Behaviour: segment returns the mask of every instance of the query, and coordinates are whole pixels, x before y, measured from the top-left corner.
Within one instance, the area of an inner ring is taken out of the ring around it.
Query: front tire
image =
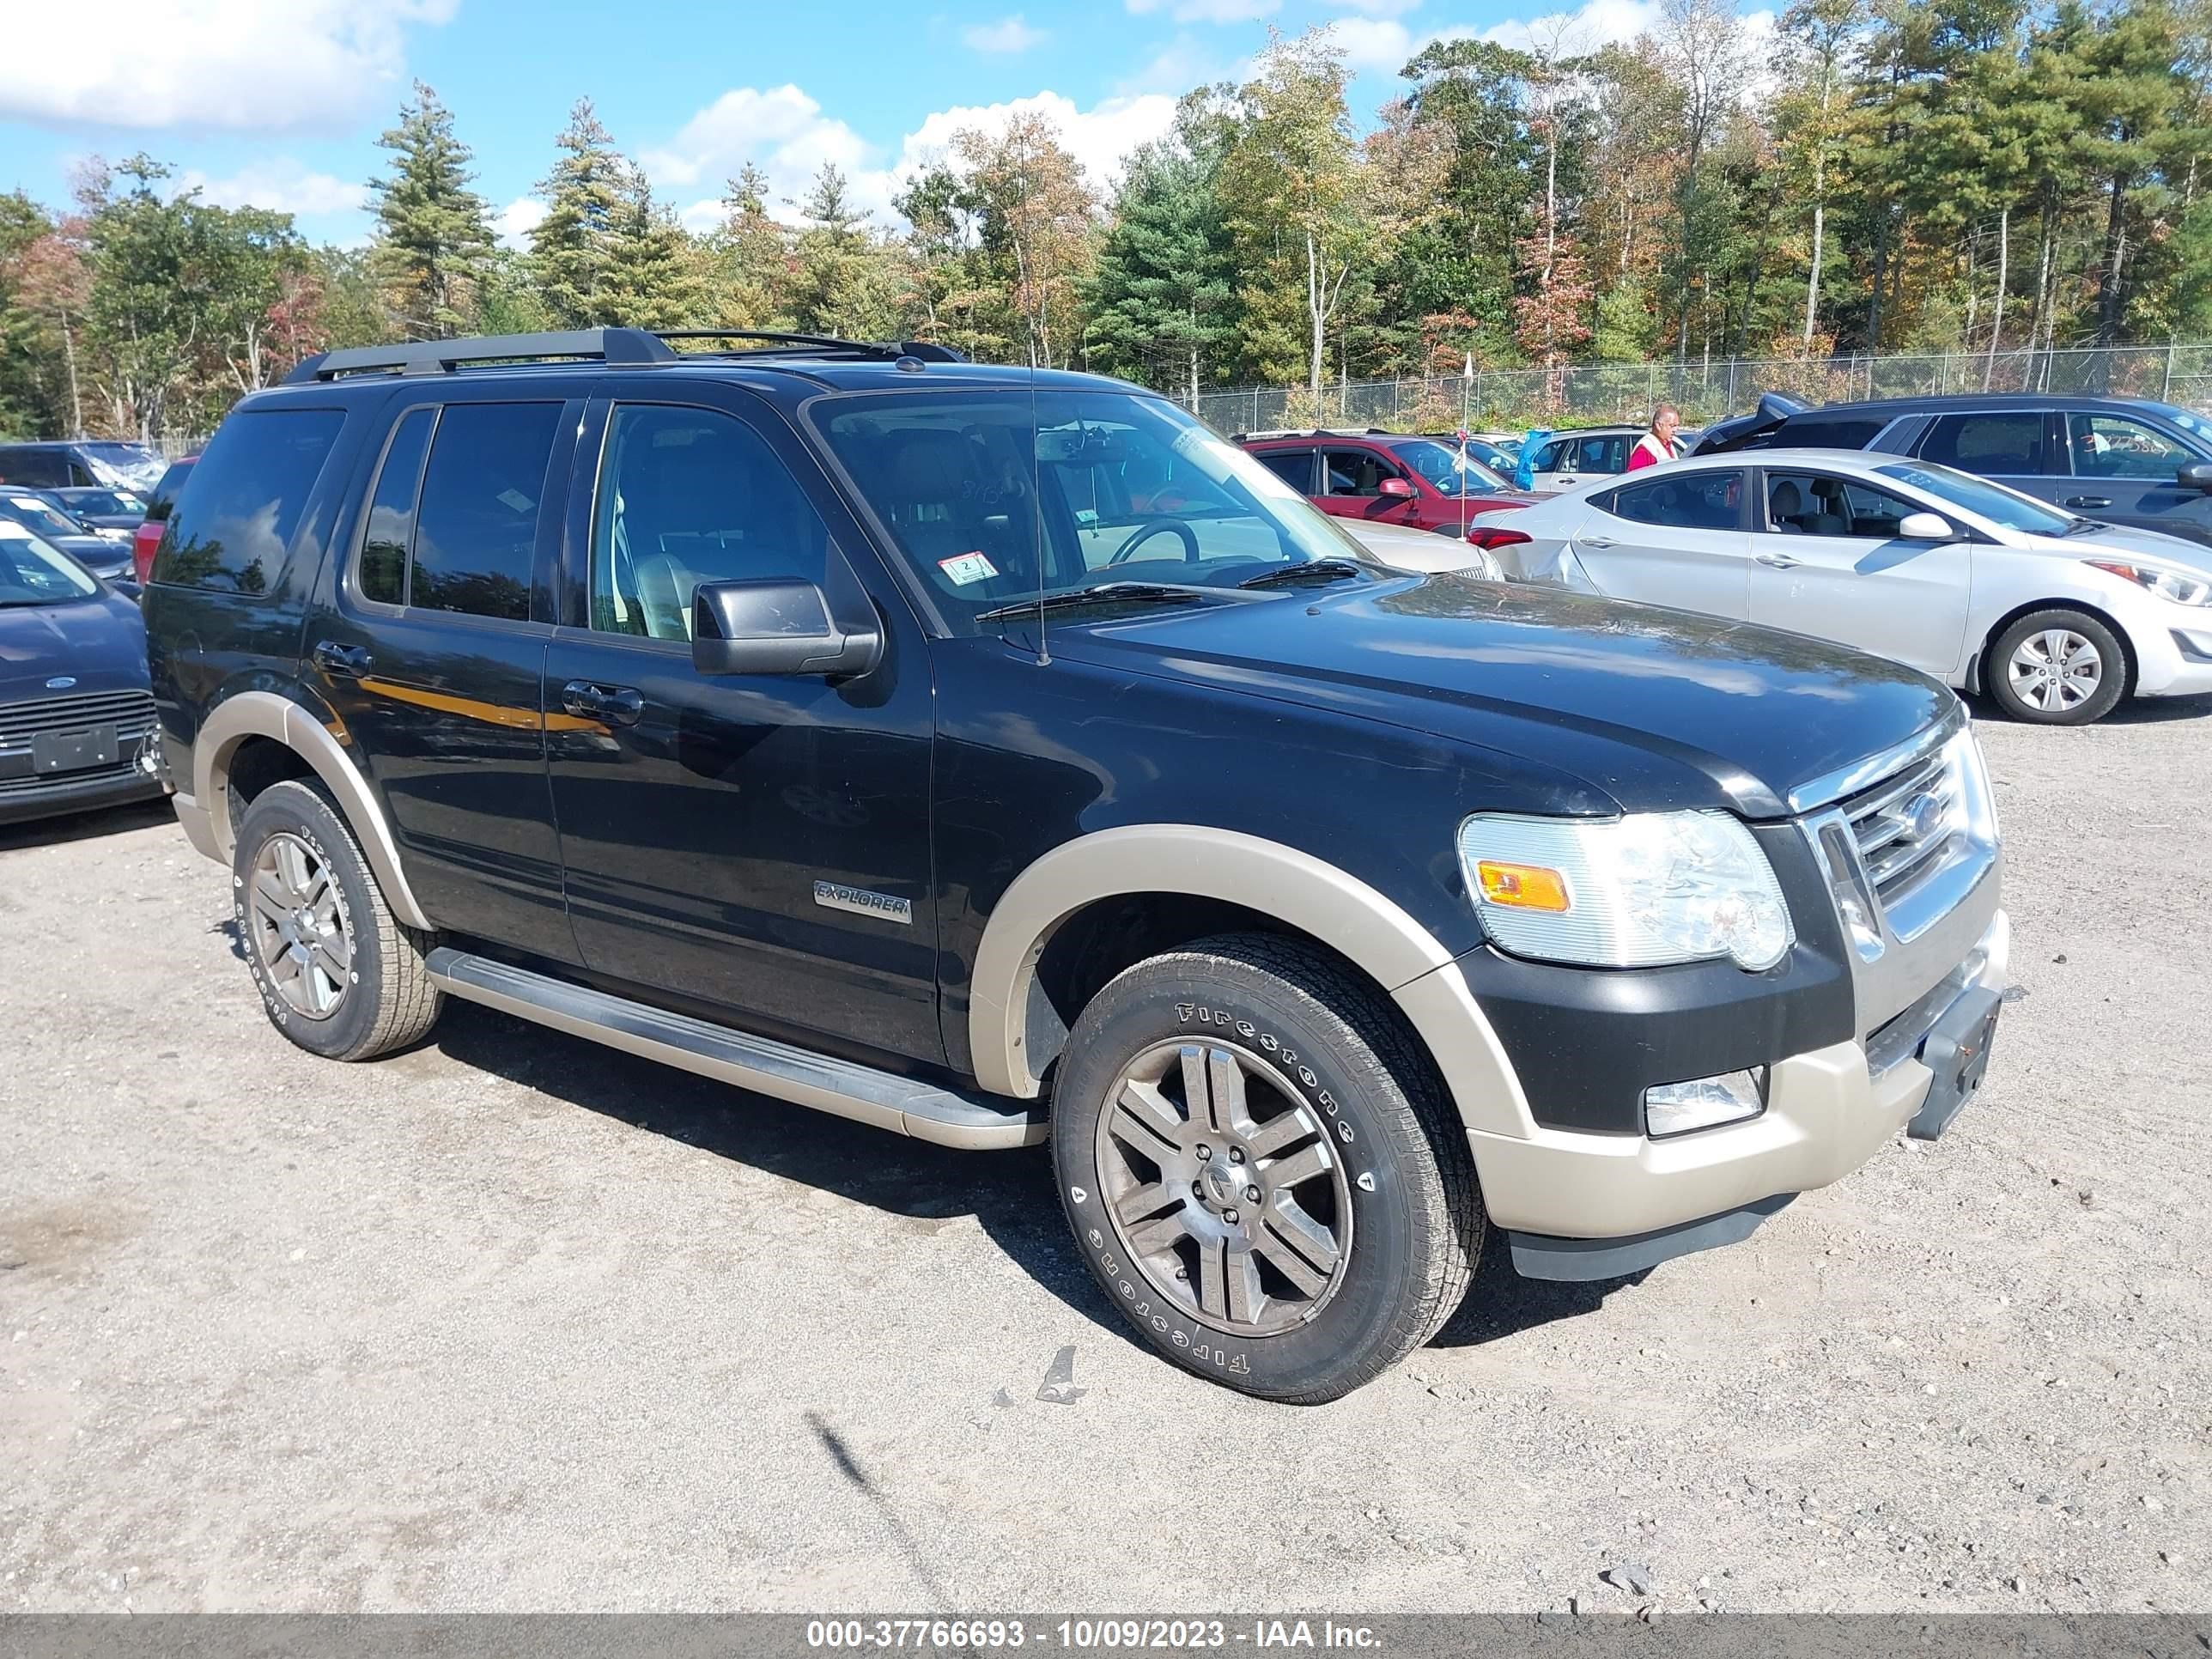
[[[1297,1404],[1333,1401],[1371,1380],[1432,1337],[1460,1304],[1480,1255],[1485,1224],[1466,1135],[1429,1065],[1379,994],[1325,954],[1283,939],[1240,934],[1208,939],[1129,968],[1096,995],[1071,1032],[1054,1090],[1051,1136],[1062,1202],[1084,1257],[1109,1297],[1147,1344],[1179,1365],[1243,1393]]]
[[[431,939],[393,917],[349,826],[319,787],[290,780],[270,786],[255,798],[240,823],[234,858],[234,904],[239,939],[271,1023],[296,1045],[316,1054],[343,1060],[366,1060],[411,1044],[428,1034],[441,1011],[442,992],[428,976],[424,961]]]
[[[2027,723],[2069,726],[2091,723],[2108,714],[2126,693],[2130,668],[2123,643],[2111,627],[2089,613],[2066,607],[2052,607],[2022,617],[2003,630],[1991,647],[1984,676],[1991,696],[2009,717]]]

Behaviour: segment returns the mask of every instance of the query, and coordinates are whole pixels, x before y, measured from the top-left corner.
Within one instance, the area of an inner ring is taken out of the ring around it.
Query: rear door
[[[2142,418],[2098,412],[2071,411],[2058,417],[2064,422],[2064,452],[2072,470],[2058,492],[2060,505],[2087,516],[2212,543],[2212,496],[2178,483],[2178,469],[2204,459],[2177,435]]]
[[[386,407],[389,427],[344,564],[307,623],[304,668],[349,735],[386,807],[415,894],[440,926],[556,960],[574,961],[545,773],[540,685],[551,623],[550,575],[557,552],[565,481],[582,402],[447,394],[441,398],[405,392]]]
[[[1572,546],[1576,556],[1601,592],[1616,598],[1671,606],[1726,618],[1745,618],[1751,544],[1744,515],[1745,469],[1718,469],[1664,472],[1644,482],[1629,483],[1593,499],[1594,510],[1579,527]]]
[[[1901,519],[1923,506],[1856,479],[1824,472],[1771,466],[1761,469],[1764,512],[1755,519],[1748,612],[1750,621],[1852,646],[1947,679],[1956,672],[1963,654],[1973,548],[1964,538],[1938,542],[1906,541],[1896,534]]]
[[[1253,452],[1256,459],[1301,495],[1310,498],[1316,495],[1315,469],[1316,450],[1312,446],[1293,446],[1267,448]]]
[[[2044,410],[2008,409],[1942,414],[1932,420],[1917,448],[1917,458],[1983,477],[2036,497],[2055,502],[2073,491],[2056,454],[2055,416]]]

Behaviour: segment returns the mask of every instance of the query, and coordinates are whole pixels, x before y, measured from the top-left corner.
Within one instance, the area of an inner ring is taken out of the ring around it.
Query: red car
[[[190,456],[172,464],[161,477],[148,507],[146,516],[134,534],[133,562],[137,580],[143,586],[149,581],[152,562],[178,495],[189,475],[197,457]]]
[[[1540,498],[1514,492],[1470,454],[1462,471],[1458,447],[1449,441],[1375,430],[1358,433],[1337,431],[1273,432],[1238,434],[1237,441],[1279,477],[1333,515],[1457,534],[1464,522],[1470,540],[1486,545],[1503,527],[1478,524],[1480,516],[1528,507]]]

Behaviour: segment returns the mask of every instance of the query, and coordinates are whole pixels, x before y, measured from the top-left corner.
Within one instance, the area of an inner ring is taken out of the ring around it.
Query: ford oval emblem
[[[50,678],[45,684],[46,690],[67,690],[77,684],[76,677],[60,676]]]

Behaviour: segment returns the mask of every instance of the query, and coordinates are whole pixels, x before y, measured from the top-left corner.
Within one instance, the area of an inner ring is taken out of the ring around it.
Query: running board
[[[1007,1111],[936,1085],[738,1031],[447,947],[431,951],[425,963],[430,979],[453,995],[727,1084],[963,1151],[1006,1148],[1041,1143],[1048,1133],[1040,1111],[1024,1107]]]

